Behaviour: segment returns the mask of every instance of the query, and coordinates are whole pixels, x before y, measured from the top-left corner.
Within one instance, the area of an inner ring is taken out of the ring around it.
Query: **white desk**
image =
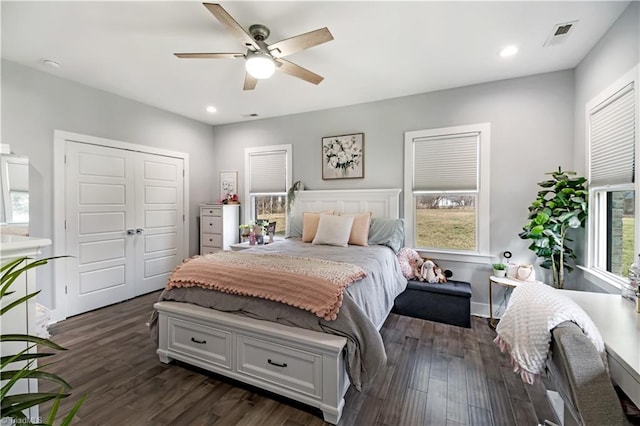
[[[612,378],[635,404],[640,407],[640,314],[636,312],[634,303],[615,294],[605,294],[566,290],[562,290],[563,294],[575,301],[590,317],[602,335],[605,344],[608,357],[610,373]]]
[[[41,249],[51,244],[50,239],[36,238],[0,233],[0,265],[4,265],[18,258],[27,257],[35,258],[39,253]],[[22,303],[2,315],[2,321],[0,321],[0,334],[28,334],[35,335],[36,313],[36,303],[35,298],[31,298],[26,303]],[[35,269],[32,269],[22,274],[13,283],[9,289],[15,293],[3,296],[1,306],[5,307],[22,297],[37,291]],[[33,393],[38,392],[38,379],[21,379],[11,389],[10,394]],[[2,355],[15,354],[25,349],[29,346],[26,342],[2,342]],[[23,411],[31,422],[38,418],[38,405]],[[10,367],[20,368],[27,362],[13,363]],[[1,419],[0,424],[14,424]],[[28,351],[34,353],[38,351],[35,347]],[[31,370],[35,369],[37,365],[34,360]]]

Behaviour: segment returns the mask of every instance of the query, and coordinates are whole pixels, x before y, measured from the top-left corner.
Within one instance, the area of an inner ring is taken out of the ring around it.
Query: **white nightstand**
[[[247,241],[240,243],[230,244],[230,249],[233,251],[240,251],[245,250],[251,248],[260,248],[270,246],[273,244],[275,244],[279,241],[281,241],[281,239],[276,238],[273,243],[261,244],[263,245],[259,244],[250,245],[248,241]]]
[[[493,313],[493,306],[492,285],[495,284],[506,288],[507,289],[512,289],[523,283],[522,281],[518,281],[510,278],[504,277],[497,277],[493,275],[489,277],[489,311],[490,316],[489,321],[489,326],[495,329],[496,327],[495,321]]]

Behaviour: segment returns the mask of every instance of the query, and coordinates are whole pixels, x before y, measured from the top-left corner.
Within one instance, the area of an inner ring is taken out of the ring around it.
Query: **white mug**
[[[516,279],[519,265],[515,263],[508,263],[507,265],[506,274],[507,278],[514,279]]]

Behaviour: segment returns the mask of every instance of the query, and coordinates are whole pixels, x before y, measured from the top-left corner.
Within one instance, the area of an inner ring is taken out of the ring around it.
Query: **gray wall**
[[[586,169],[585,108],[587,103],[640,62],[640,2],[633,1],[610,29],[575,69],[575,146],[574,169],[584,174]],[[594,291],[603,291],[583,278],[583,274],[579,269],[576,273],[576,287],[567,287]],[[580,251],[578,261],[581,265],[585,262],[584,251]],[[584,240],[576,241],[578,246],[584,248]]]
[[[28,156],[30,161],[30,231],[33,236],[52,238],[53,192],[53,133],[56,129],[188,153],[190,165],[190,256],[198,252],[198,227],[196,221],[198,203],[213,201],[216,193],[214,182],[214,172],[211,166],[214,157],[213,142],[213,130],[211,126],[102,91],[7,61],[2,60],[2,143],[8,143],[16,154]],[[38,271],[38,287],[43,290],[38,299],[45,305],[52,307],[51,271],[48,266]],[[50,248],[44,254],[51,254]]]
[[[513,251],[515,260],[534,262],[533,254],[526,248],[528,244],[517,236],[526,220],[527,209],[537,192],[536,183],[544,178],[544,173],[559,167],[570,168],[573,164],[573,107],[574,91],[573,71],[569,70],[478,85],[284,117],[214,127],[215,152],[214,159],[217,170],[240,170],[239,187],[243,189],[243,151],[245,147],[289,143],[293,145],[293,180],[302,179],[306,189],[390,188],[403,188],[403,148],[405,131],[487,122],[491,124],[491,254],[498,255],[505,250]],[[352,132],[365,132],[365,179],[359,180],[322,181],[321,176],[321,137],[344,134]],[[441,266],[453,269],[455,278],[473,282],[473,302],[488,303],[487,279],[490,274],[490,265],[441,262]]]

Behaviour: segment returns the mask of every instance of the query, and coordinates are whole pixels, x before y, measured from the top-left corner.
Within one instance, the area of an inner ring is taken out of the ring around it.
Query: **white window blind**
[[[631,83],[593,109],[589,116],[591,150],[590,161],[590,185],[597,186],[624,184],[633,182],[635,174],[635,140],[636,134],[634,88]]]
[[[15,163],[8,161],[7,163],[8,187],[9,191],[22,191],[27,192],[29,191],[28,178],[29,169],[28,164],[22,163]]]
[[[249,158],[250,178],[250,193],[273,193],[286,192],[287,188],[287,152],[283,150],[269,151],[251,153]]]
[[[414,166],[413,175],[414,179],[413,186],[413,191],[477,191],[478,185],[479,139],[479,132],[437,136],[414,139],[414,145],[413,162]]]

